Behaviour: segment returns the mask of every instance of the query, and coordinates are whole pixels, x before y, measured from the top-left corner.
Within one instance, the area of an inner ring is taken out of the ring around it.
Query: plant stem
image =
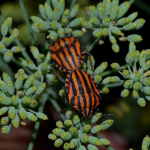
[[[113,69],[111,70],[110,70],[103,72],[100,74],[102,77],[107,76],[113,73],[118,72],[118,71]],[[126,64],[121,67],[127,68],[128,66],[128,64]]]
[[[106,87],[110,88],[122,86],[124,83],[125,82],[121,80],[121,81],[117,83],[106,84],[102,87]]]
[[[8,73],[11,78],[14,79],[14,74],[12,70],[7,63],[5,63],[1,55],[0,58],[0,68],[1,72],[3,72]]]
[[[28,29],[30,38],[31,40],[32,45],[36,44],[35,43],[34,37],[32,31],[29,20],[26,10],[24,5],[23,0],[19,0],[20,5],[22,12],[23,15]]]
[[[35,124],[34,131],[32,135],[32,138],[29,145],[27,150],[32,150],[34,145],[35,140],[37,136],[38,131],[40,126],[40,120],[38,120]],[[41,98],[40,101],[38,112],[43,112],[44,107],[46,100],[47,99]]]
[[[59,106],[56,101],[57,100],[55,100],[51,98],[50,99],[50,100],[53,105],[57,111],[60,115],[63,120],[65,120],[65,116],[62,112]]]
[[[72,10],[77,1],[78,0],[72,0],[70,8],[70,12]]]

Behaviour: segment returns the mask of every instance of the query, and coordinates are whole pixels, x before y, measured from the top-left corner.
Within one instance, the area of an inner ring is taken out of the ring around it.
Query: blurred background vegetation
[[[108,133],[103,133],[106,138],[111,141],[113,147],[117,150],[127,150],[130,146],[136,150],[140,150],[143,137],[146,135],[150,135],[150,103],[147,103],[146,107],[140,108],[136,102],[131,98],[121,99],[120,94],[123,89],[119,87],[117,88],[110,89],[110,92],[107,97],[114,98],[114,100],[110,99],[104,99],[100,107],[103,114],[114,114],[114,117],[102,117],[101,121],[109,118],[115,120],[114,124],[111,128],[111,131],[108,131]],[[25,46],[27,51],[29,50],[29,46],[31,46],[31,43],[27,28],[25,23],[24,18],[19,5],[19,1],[15,0],[0,0],[0,10],[2,14],[5,18],[10,16],[13,17],[13,23],[12,27],[18,28],[20,32],[19,39],[24,46]],[[26,150],[32,134],[33,130],[33,123],[27,123],[28,125],[19,129],[13,129],[9,135],[5,136],[0,133],[0,149],[3,150],[12,149],[11,144],[14,145],[14,150]],[[111,50],[111,45],[107,37],[103,45],[97,45],[91,52],[94,57],[96,61],[96,68],[101,62],[106,61],[110,64],[114,62],[118,62],[121,66],[125,64],[125,56],[128,51],[128,42],[119,42],[120,48],[120,52],[116,54]],[[53,142],[48,140],[47,136],[55,125],[56,120],[60,119],[59,115],[55,112],[55,108],[52,107],[50,102],[46,102],[45,112],[49,117],[49,121],[43,121],[39,130],[34,149],[38,150],[57,149],[53,146]],[[141,1],[148,7],[141,7],[138,3],[133,4],[129,10],[127,16],[133,12],[139,12],[139,18],[143,17],[146,21],[145,26],[136,32],[143,37],[143,41],[137,44],[137,48],[140,52],[141,50],[150,48],[150,18],[150,13],[148,13],[146,8],[150,7],[149,3],[145,0]],[[40,0],[33,1],[29,0],[23,0],[28,14],[28,16],[40,16],[38,9],[38,5],[43,3],[46,1]],[[81,7],[79,15],[88,19],[85,9],[86,6],[95,5],[101,1],[97,0],[93,1],[89,0],[79,1]],[[40,50],[44,49],[44,43],[46,40],[46,36],[44,32],[39,34],[33,34],[36,40],[36,44]],[[80,40],[83,46],[90,42],[90,43],[94,40],[91,33],[87,32]],[[14,64],[10,64],[10,65],[15,73],[16,68]],[[66,0],[66,5],[69,9],[69,5],[70,1]],[[65,106],[67,110],[70,107],[67,105],[63,105],[63,110]],[[0,17],[0,25],[2,24],[2,20]],[[132,30],[126,34],[132,33]],[[2,73],[2,69],[0,66],[0,70]],[[125,145],[121,148],[121,144]],[[61,98],[60,101],[64,101]]]

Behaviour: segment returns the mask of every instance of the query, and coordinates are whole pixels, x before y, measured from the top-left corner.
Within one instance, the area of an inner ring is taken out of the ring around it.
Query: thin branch
[[[106,84],[102,87],[106,87],[111,88],[116,87],[123,86],[124,82],[125,81],[121,81],[117,83]]]

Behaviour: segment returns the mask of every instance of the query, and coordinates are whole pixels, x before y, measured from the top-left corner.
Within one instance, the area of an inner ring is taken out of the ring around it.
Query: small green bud
[[[6,52],[6,48],[4,44],[2,43],[0,43],[0,53],[4,54]]]
[[[121,93],[121,97],[126,98],[129,94],[129,90],[128,89],[124,89]]]
[[[138,12],[135,12],[131,14],[127,17],[130,19],[130,23],[131,22],[138,16]]]
[[[137,19],[134,23],[136,23],[137,24],[136,29],[138,30],[143,27],[146,21],[142,18],[141,19]]]
[[[8,107],[2,107],[0,110],[0,116],[4,114],[8,111]]]
[[[33,94],[34,92],[35,94],[35,90],[36,91],[38,87],[37,86],[33,86],[31,87],[27,90],[25,94],[28,96]]]
[[[144,98],[138,98],[137,103],[140,104],[138,105],[142,107],[146,106],[146,102]]]
[[[44,21],[38,24],[39,31],[40,30],[41,31],[50,29],[50,27],[49,22]]]
[[[90,6],[89,9],[89,16],[90,18],[95,17],[97,17],[97,10],[95,6]]]
[[[133,30],[137,28],[137,23],[130,23],[128,24],[123,26],[123,29],[126,31]]]
[[[92,17],[94,18],[90,18],[89,22],[92,24],[96,25],[100,25],[100,20],[96,17]]]
[[[19,30],[16,28],[12,30],[12,33],[10,37],[9,38],[12,43],[19,35]]]
[[[63,145],[63,140],[61,139],[57,139],[54,144],[54,146],[58,148],[59,147]]]
[[[107,28],[103,28],[102,33],[105,38],[108,34],[108,29]]]
[[[97,29],[93,31],[93,35],[96,39],[97,38],[99,37],[102,36],[102,30],[101,29]]]
[[[112,7],[112,5],[111,0],[105,0],[105,13],[107,16],[110,15]]]
[[[17,95],[12,95],[11,98],[11,104],[14,106],[18,106],[19,104],[19,99],[15,96]]]
[[[70,28],[65,28],[65,34],[70,34],[73,30]]]
[[[18,77],[15,83],[15,87],[16,89],[20,89],[22,87],[24,79],[24,75],[22,75]]]
[[[135,52],[133,51],[129,51],[127,54],[125,59],[128,64],[132,64],[134,62],[135,58]]]
[[[25,113],[27,114],[27,117],[30,121],[35,122],[37,121],[37,117],[32,113],[30,112]]]
[[[99,139],[93,136],[89,136],[89,143],[97,146],[101,145],[101,143]]]
[[[117,43],[116,38],[113,36],[109,36],[109,38],[110,42],[114,45]]]
[[[13,53],[9,50],[6,52],[5,53],[3,58],[5,62],[9,63],[13,57]]]
[[[48,120],[48,117],[44,114],[40,112],[37,112],[36,114],[37,118],[44,120]]]
[[[37,101],[35,100],[31,100],[31,102],[29,106],[32,108],[35,108],[37,105]]]
[[[145,94],[150,95],[150,87],[143,87],[143,90]]]
[[[2,133],[6,135],[10,133],[11,125],[7,126],[3,126],[1,130],[2,130]]]
[[[98,19],[99,17],[102,21],[106,16],[105,13],[105,9],[100,7],[97,9],[97,13]]]
[[[31,86],[34,79],[34,76],[31,76],[25,81],[24,88],[27,89]]]
[[[150,137],[147,135],[143,140],[142,145],[144,145],[148,148],[150,145]]]
[[[39,9],[41,16],[45,19],[47,19],[46,14],[44,9],[44,5],[40,4],[39,5]]]
[[[37,22],[39,24],[43,22],[44,21],[40,18],[36,16],[31,16],[30,18],[33,22]]]
[[[54,141],[58,138],[53,134],[49,134],[48,137],[49,139]]]
[[[18,46],[13,46],[11,49],[12,52],[14,53],[18,53],[22,51],[22,48]]]
[[[122,36],[122,33],[118,27],[114,26],[113,25],[110,29],[112,33],[117,35]]]
[[[134,42],[130,42],[129,47],[129,51],[136,51],[136,46]]]
[[[11,122],[13,126],[13,127],[18,128],[19,126],[19,122],[20,120],[17,114],[16,115],[15,117]]]
[[[133,80],[126,80],[124,83],[124,88],[128,88],[128,90],[131,86],[133,82]]]
[[[83,133],[89,133],[91,129],[91,125],[85,125],[83,128]]]
[[[111,126],[112,126],[112,125],[114,121],[112,120],[107,120],[103,122],[102,122],[101,126],[102,124],[102,130],[105,130]]]
[[[94,114],[90,119],[90,123],[92,124],[95,124],[101,117],[102,113],[98,113]]]
[[[62,97],[65,97],[66,96],[66,92],[62,89],[59,91],[59,95]]]
[[[135,99],[137,99],[139,96],[138,92],[134,90],[133,92],[132,90],[132,97]]]
[[[103,125],[98,125],[94,126],[91,130],[92,135],[93,134],[97,134],[99,132],[103,129]]]
[[[84,21],[83,20],[82,25],[85,29],[92,29],[92,24],[90,22]]]
[[[64,35],[64,29],[63,28],[59,28],[58,30],[58,34],[61,39]]]
[[[12,82],[10,80],[7,84],[7,90],[10,95],[13,95],[14,93],[14,87]]]
[[[143,40],[141,36],[137,34],[131,34],[133,35],[129,35],[127,38],[128,41],[137,43],[142,41]]]
[[[137,82],[136,81],[133,85],[133,90],[138,91],[140,89],[141,85],[141,83]]]
[[[140,72],[136,72],[133,79],[135,81],[139,81],[141,76],[141,73]]]
[[[27,63],[27,67],[32,70],[35,70],[36,68],[36,67],[33,61],[31,60],[30,59]]]
[[[106,146],[110,145],[110,143],[107,139],[101,138],[100,141],[102,145]]]
[[[80,24],[81,26],[81,24],[84,20],[86,18],[81,17],[79,18],[77,18],[73,20],[69,23],[69,27],[78,27]]]
[[[94,75],[94,78],[97,84],[102,81],[102,77],[100,75],[96,75],[95,77]]]
[[[73,118],[73,123],[77,129],[78,128],[80,127],[80,119],[78,115],[74,115]]]
[[[118,53],[120,50],[120,48],[118,44],[114,44],[116,45],[112,45],[112,50],[116,53]]]
[[[44,7],[46,15],[50,21],[52,19],[53,15],[51,6],[46,2],[45,1]]]
[[[40,95],[42,93],[46,87],[46,83],[42,83],[38,88],[36,92],[36,95]]]
[[[84,33],[80,30],[77,30],[73,31],[73,36],[76,37],[81,37],[83,34]]]
[[[57,21],[60,19],[60,14],[61,16],[60,11],[60,10],[57,6],[55,9],[54,7],[53,14],[53,19]]]
[[[108,94],[109,93],[109,89],[106,87],[105,86],[102,90],[103,95],[104,94]]]
[[[119,6],[114,6],[116,7],[112,7],[111,14],[110,15],[110,19],[113,20],[111,21],[116,20],[119,10]]]
[[[68,110],[65,115],[66,119],[70,119],[71,115],[73,112],[72,110]]]
[[[107,17],[103,19],[102,24],[103,26],[108,27],[109,27],[110,19],[111,18]]]
[[[65,150],[69,150],[70,148],[70,144],[69,143],[65,143],[63,147],[64,149]]]
[[[68,132],[63,132],[61,135],[61,139],[65,141],[69,141],[72,137],[72,135]]]
[[[117,25],[121,26],[124,26],[123,29],[124,27],[126,29],[128,27],[125,26],[124,25],[131,23],[130,22],[130,20],[127,16],[126,18],[122,18],[117,21]]]
[[[88,143],[89,139],[88,135],[86,134],[81,134],[80,137],[79,137],[82,143]]]
[[[34,22],[31,26],[32,30],[36,33],[39,33],[39,27],[38,29],[39,25],[37,22]]]
[[[16,115],[16,111],[14,107],[10,107],[8,113],[8,115],[10,119],[14,119]]]
[[[0,81],[0,88],[2,92],[7,93],[7,88],[6,83],[1,80]]]
[[[103,72],[107,67],[108,66],[108,62],[102,62],[104,63],[100,63],[102,64],[96,68],[94,72],[97,74],[99,74]]]
[[[56,83],[58,80],[56,75],[52,74],[46,74],[46,76],[47,80],[53,83]]]
[[[57,120],[56,125],[58,128],[63,128],[63,124],[62,121],[58,121]]]
[[[60,137],[62,133],[66,132],[64,130],[59,128],[56,128],[52,130],[52,133],[55,135]]]
[[[0,121],[1,125],[5,126],[6,124],[7,126],[8,120],[9,122],[9,117],[2,117],[1,119],[1,123]]]
[[[64,124],[66,127],[70,127],[72,125],[72,121],[68,119],[64,121]]]
[[[73,8],[70,13],[70,17],[72,18],[76,16],[78,14],[80,6],[79,4],[80,3],[76,4]]]
[[[88,146],[88,150],[97,150],[99,149],[95,146],[90,144],[88,144],[87,148]]]
[[[65,9],[64,13],[63,14],[62,18],[64,18],[68,19],[70,13],[69,9]]]
[[[143,84],[146,86],[150,86],[150,78],[146,77],[147,78],[144,78],[140,81],[142,81],[142,85]]]
[[[34,58],[37,60],[39,59],[39,54],[40,56],[38,48],[34,46],[30,46],[30,50]]]
[[[112,63],[111,66],[111,68],[117,71],[121,70],[121,68],[119,64],[117,63]]]
[[[0,96],[0,104],[5,105],[10,105],[11,104],[11,100],[10,97],[2,96]]]
[[[85,146],[81,145],[80,144],[79,150],[86,150]]]
[[[70,142],[69,147],[70,145],[70,149],[74,149],[78,144],[78,140],[76,139],[72,139]]]
[[[3,79],[6,84],[10,81],[12,82],[12,80],[10,76],[6,73],[3,73],[2,75]]]
[[[26,119],[27,115],[27,112],[26,111],[22,106],[19,110],[19,115],[22,120]]]

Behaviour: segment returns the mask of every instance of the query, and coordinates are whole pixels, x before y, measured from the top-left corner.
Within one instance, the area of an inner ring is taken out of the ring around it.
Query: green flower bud
[[[49,20],[51,20],[53,16],[52,17],[53,12],[52,14],[52,9],[48,3],[46,2],[45,1],[44,7],[46,15],[47,16]]]
[[[31,26],[32,30],[36,33],[39,33],[39,27],[38,29],[39,25],[37,22],[34,22]]]
[[[115,83],[120,82],[120,78],[117,76],[112,76],[114,77],[110,77],[109,80],[110,82]]]
[[[6,52],[6,48],[4,44],[2,43],[0,43],[0,53],[4,54]]]
[[[128,88],[128,90],[131,86],[133,82],[133,80],[126,80],[124,83],[124,88]]]
[[[79,150],[86,150],[85,146],[80,145]]]
[[[88,124],[84,126],[83,129],[83,133],[89,133],[91,129],[91,125]]]
[[[22,87],[24,79],[24,75],[22,75],[18,77],[15,83],[15,87],[16,89],[20,89]]]
[[[60,19],[60,14],[61,16],[59,8],[57,6],[53,11],[53,19],[57,21]]]
[[[133,85],[133,90],[138,91],[140,89],[141,85],[141,83],[137,82],[136,81]]]
[[[1,130],[2,130],[2,133],[6,135],[10,133],[11,125],[7,126],[3,126]]]
[[[121,97],[125,98],[128,97],[129,93],[129,90],[128,89],[124,89],[121,93]]]
[[[10,97],[2,96],[0,96],[0,104],[5,105],[10,105],[11,104],[11,100]]]
[[[27,114],[26,110],[22,107],[21,107],[18,112],[19,112],[19,115],[22,120],[26,119],[27,115]]]
[[[39,87],[41,84],[42,83],[38,80],[34,79],[32,83],[33,85]]]
[[[127,17],[130,19],[130,23],[131,22],[138,16],[138,12],[135,12],[131,14]]]
[[[52,21],[51,26],[51,27],[53,30],[58,29],[59,25],[60,24],[56,21]],[[51,33],[52,31],[50,33],[52,36],[54,33],[53,34]]]
[[[146,102],[144,98],[138,98],[137,103],[140,104],[138,105],[142,107],[146,106]]]
[[[143,78],[141,81],[143,85],[144,84],[146,86],[150,86],[150,78],[146,77],[147,78]]]
[[[112,8],[113,8],[119,5],[119,0],[112,0]]]
[[[8,107],[2,107],[0,110],[0,116],[4,114],[8,111]]]
[[[92,24],[96,25],[100,25],[100,20],[96,17],[92,17],[94,18],[90,18],[89,22]]]
[[[141,146],[142,150],[148,150],[146,145],[142,144],[142,148]]]
[[[92,124],[95,124],[101,117],[102,113],[98,113],[94,114],[90,119],[90,123]]]
[[[97,9],[97,13],[98,19],[99,17],[102,21],[106,16],[105,13],[105,9],[100,7]]]
[[[95,17],[97,17],[97,10],[95,6],[90,6],[89,9],[89,14],[90,18]]]
[[[56,75],[52,74],[46,74],[46,76],[47,80],[53,83],[56,83],[58,80]]]
[[[69,9],[65,9],[64,13],[63,14],[62,18],[64,18],[68,19],[70,13]]]
[[[103,79],[102,84],[108,84],[110,81],[110,77],[105,77],[107,78]]]
[[[126,17],[127,18],[122,18],[117,21],[117,25],[122,26],[130,23],[130,19]],[[126,26],[124,27],[122,27],[126,29],[128,27]]]
[[[116,45],[112,45],[112,50],[116,53],[118,53],[120,50],[120,48],[118,44],[114,44]]]
[[[136,51],[136,46],[134,42],[130,42],[129,47],[129,51]]]
[[[52,5],[55,9],[56,8],[58,4],[58,0],[52,0],[51,3],[52,1]]]
[[[143,90],[145,94],[150,95],[150,87],[143,87]]]
[[[61,139],[65,141],[69,141],[72,137],[72,135],[68,132],[63,132],[61,135]]]
[[[78,128],[80,127],[80,119],[78,115],[74,115],[73,118],[73,123],[77,129]]]
[[[44,114],[40,112],[37,112],[36,114],[37,118],[44,120],[48,120],[48,117]]]
[[[109,27],[110,18],[108,17],[107,17],[103,19],[102,24],[103,26],[108,27]]]
[[[32,108],[35,108],[37,105],[37,101],[35,100],[31,100],[31,102],[29,106]]]
[[[42,83],[38,88],[36,92],[36,95],[40,95],[42,93],[46,87],[46,83]]]
[[[62,89],[59,91],[59,95],[62,97],[65,97],[66,96],[66,92]]]
[[[111,14],[110,15],[110,19],[113,20],[111,21],[116,20],[119,10],[119,6],[114,6],[116,7],[112,7]]]
[[[78,140],[77,139],[73,139],[71,140],[69,145],[70,149],[72,149],[76,148],[76,147],[78,144]]]
[[[1,123],[0,121],[1,125],[5,126],[6,124],[7,126],[7,124],[9,120],[9,118],[7,117],[2,117],[1,119]]]
[[[10,119],[14,119],[16,115],[16,109],[14,107],[10,107],[8,113],[8,115]]]
[[[102,36],[102,30],[101,29],[97,29],[93,31],[93,35],[96,39],[97,38],[99,37]]]
[[[7,93],[7,88],[6,83],[1,80],[0,81],[0,88],[2,92]]]
[[[27,114],[27,117],[30,121],[35,122],[37,121],[37,117],[32,113],[30,112],[25,113]]]
[[[146,21],[142,18],[141,19],[137,19],[134,23],[138,24],[137,25],[136,29],[138,30],[143,27]]]
[[[44,7],[44,5],[40,4],[39,5],[39,9],[41,16],[45,19],[47,19]]]
[[[65,143],[63,147],[64,149],[65,150],[69,150],[70,148],[70,144],[69,143]]]
[[[38,24],[39,31],[47,30],[50,29],[50,26],[48,22],[44,21]]]
[[[77,30],[73,31],[73,36],[76,37],[81,37],[83,34],[84,33],[80,30]]]
[[[119,12],[117,18],[120,18],[124,16],[130,7],[130,2],[126,1],[127,2],[122,3],[119,8]]]
[[[1,34],[4,36],[6,36],[8,32],[9,26],[10,25],[8,21],[4,20],[6,21],[2,24],[1,29]]]
[[[6,96],[6,94],[1,91],[0,92],[0,96]]]
[[[150,76],[150,71],[148,71],[144,73],[142,77],[143,78],[149,76]]]
[[[76,4],[73,8],[70,13],[70,17],[72,18],[76,16],[78,14],[80,6],[79,4]]]
[[[89,150],[97,150],[99,149],[95,146],[90,144],[89,143],[87,147],[88,149]]]
[[[122,34],[119,28],[115,26],[111,26],[113,27],[110,27],[110,29],[112,33],[117,35],[122,36]]]
[[[66,120],[67,119],[70,119],[71,115],[73,112],[72,110],[68,110],[65,115]]]
[[[97,5],[97,9],[100,8],[104,8],[105,6],[104,1],[103,3],[101,2]]]
[[[140,67],[141,65],[142,69],[145,63],[146,57],[146,52],[143,50],[140,54],[139,61]]]
[[[10,81],[12,82],[12,80],[10,76],[6,73],[3,73],[2,75],[3,79],[6,84]]]
[[[132,91],[132,97],[135,99],[137,99],[139,96],[138,92],[136,91]]]
[[[9,50],[6,52],[5,53],[3,58],[5,62],[9,63],[11,60],[13,56],[13,53]]]
[[[30,18],[33,22],[37,22],[39,24],[43,22],[44,21],[40,18],[36,16],[31,16]]]
[[[31,87],[27,90],[25,94],[28,96],[33,94],[34,92],[35,94],[35,90],[36,91],[38,87],[37,86],[33,86]]]
[[[111,68],[117,71],[121,70],[121,68],[119,64],[117,63],[112,63],[111,66]]]
[[[64,11],[65,5],[65,1],[63,0],[59,0],[58,3],[58,7],[60,11],[61,16],[62,15]]]
[[[56,128],[52,130],[52,133],[55,135],[60,137],[62,133],[66,132],[64,130],[59,128]]]
[[[2,43],[6,46],[9,46],[11,42],[10,38],[9,37],[5,37],[2,39]]]
[[[80,134],[80,137],[79,137],[82,143],[88,143],[89,139],[88,135],[86,134]]]
[[[110,15],[112,7],[112,5],[111,0],[105,0],[105,13],[107,16]]]
[[[125,59],[128,64],[132,64],[134,62],[135,58],[135,52],[133,51],[129,51],[127,54]]]
[[[64,124],[66,127],[70,127],[72,125],[72,121],[68,119],[64,121]]]
[[[134,76],[133,80],[135,81],[139,81],[141,76],[141,73],[137,72],[136,73]]]
[[[67,22],[67,19],[66,18],[62,18],[61,21],[61,22],[64,26]]]
[[[18,53],[22,51],[22,48],[18,46],[13,46],[11,49],[12,52],[14,53]]]
[[[31,45],[30,50],[34,58],[37,60],[39,59],[39,54],[40,56],[38,48],[34,46],[32,46]]]
[[[24,88],[27,89],[31,86],[33,81],[34,81],[34,76],[31,76],[25,81]]]
[[[94,78],[97,84],[102,81],[102,77],[99,75],[95,75]]]
[[[109,36],[109,38],[110,42],[114,45],[117,43],[116,38],[113,36]]]
[[[69,34],[72,33],[73,30],[70,28],[65,28],[65,34]]]
[[[14,87],[12,82],[10,80],[7,84],[7,90],[10,95],[13,95],[14,93]]]
[[[69,128],[69,132],[70,132],[72,136],[77,137],[78,135],[78,129],[75,127],[71,127]]]
[[[82,25],[85,29],[92,29],[92,24],[90,22],[84,21],[83,20]]]
[[[109,93],[109,89],[106,87],[105,86],[102,90],[103,95],[104,94],[108,94]]]
[[[57,120],[56,125],[58,128],[63,128],[63,124],[62,121],[58,121]]]
[[[111,126],[112,126],[112,125],[114,121],[112,120],[107,120],[103,122],[102,122],[101,126],[102,124],[102,130],[105,130]]]
[[[150,67],[150,60],[146,61],[146,62],[142,68],[144,70],[148,70]]]
[[[148,148],[150,145],[150,137],[147,135],[143,140],[142,145],[144,145]]]
[[[97,134],[99,132],[103,129],[103,125],[98,125],[94,126],[91,130],[92,135],[93,134]]]
[[[56,40],[58,36],[58,35],[55,31],[51,31],[49,35],[46,37],[52,39],[52,40]]]
[[[89,136],[89,143],[97,146],[101,145],[101,143],[99,139],[93,136]]]
[[[130,23],[128,24],[123,26],[123,29],[126,31],[133,30],[137,28],[137,23]]]
[[[71,21],[69,24],[70,27],[76,27],[80,25],[81,25],[81,24],[84,20],[86,18],[81,17],[79,18],[77,18]]]
[[[108,62],[102,62],[104,63],[100,63],[102,64],[96,68],[94,72],[97,74],[99,74],[103,72],[107,67],[108,66]]]
[[[16,28],[12,30],[12,33],[9,38],[12,43],[19,35],[19,30]]]
[[[138,62],[139,61],[140,53],[137,49],[135,52],[136,58],[135,57],[135,62]]]
[[[36,68],[36,67],[33,61],[31,60],[30,59],[27,63],[27,67],[32,70],[35,70]]]
[[[64,29],[63,28],[59,28],[58,30],[58,34],[61,39],[64,35]]]
[[[11,95],[11,104],[14,106],[18,106],[19,104],[19,99],[15,96],[17,95],[13,95],[12,97]]]
[[[48,137],[49,139],[54,141],[58,138],[53,134],[49,134]]]
[[[59,147],[63,145],[63,140],[61,139],[57,139],[54,144],[54,146],[58,148]]]
[[[12,125],[16,128],[20,127],[19,126],[19,122],[20,120],[17,114],[16,114],[15,118],[11,121]]]
[[[105,38],[108,34],[108,29],[107,28],[103,28],[102,33]]]
[[[100,139],[101,144],[105,146],[107,146],[111,143],[106,139],[102,138],[103,139]]]
[[[137,43],[142,41],[143,40],[141,36],[137,34],[131,34],[133,35],[129,35],[127,38],[128,41]]]

